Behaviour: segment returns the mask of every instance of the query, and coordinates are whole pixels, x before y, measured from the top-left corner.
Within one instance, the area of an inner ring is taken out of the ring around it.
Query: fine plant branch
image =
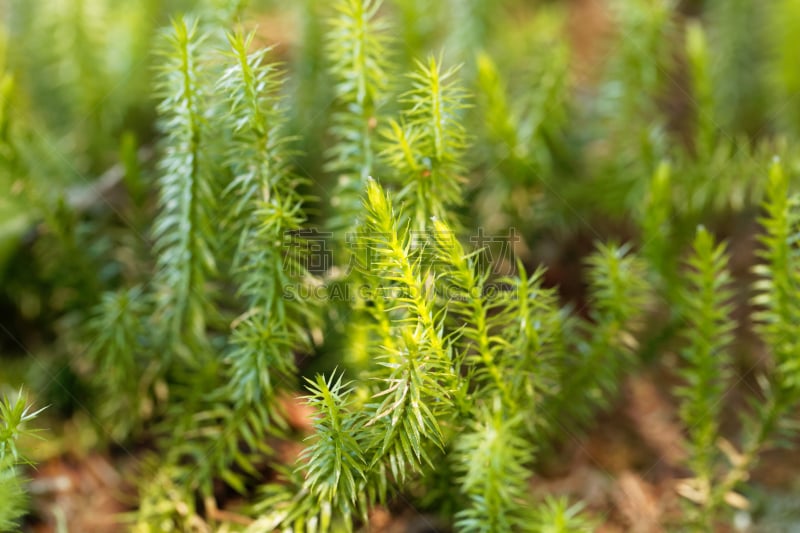
[[[714,476],[718,462],[715,445],[719,439],[719,421],[723,398],[730,385],[729,359],[727,352],[735,325],[730,317],[731,279],[727,269],[728,258],[723,245],[716,245],[710,233],[702,226],[697,232],[693,247],[693,254],[689,261],[690,271],[687,275],[687,285],[683,295],[683,317],[687,324],[686,345],[682,354],[688,365],[681,372],[687,384],[677,390],[681,402],[680,417],[688,429],[689,452],[688,465],[696,476],[695,497],[703,507],[701,513],[706,529],[713,527],[715,504],[713,496]]]
[[[203,40],[196,23],[181,19],[173,22],[172,31],[166,36],[166,46],[162,53],[165,59],[158,90],[161,97],[162,128],[167,135],[160,164],[162,173],[160,202],[162,211],[154,226],[158,259],[158,286],[161,291],[159,308],[164,320],[170,344],[191,361],[206,344],[205,330],[208,311],[205,284],[217,270],[214,256],[215,236],[210,224],[215,207],[215,184],[206,144],[209,132],[205,115],[204,86],[200,84],[203,74],[199,59]]]

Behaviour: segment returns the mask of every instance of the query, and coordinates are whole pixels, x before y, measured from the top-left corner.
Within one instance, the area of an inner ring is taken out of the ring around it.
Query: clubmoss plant
[[[662,514],[686,530],[712,531],[730,520],[732,507],[759,521],[753,501],[766,491],[754,472],[765,449],[793,443],[793,414],[800,400],[798,272],[797,122],[796,1],[737,2],[733,12],[722,1],[614,0],[608,18],[585,17],[580,2],[361,0],[284,2],[59,0],[49,3],[6,0],[0,37],[0,306],[3,317],[1,381],[55,375],[54,385],[35,388],[36,403],[59,405],[53,423],[92,428],[102,445],[123,444],[137,459],[138,494],[124,518],[134,531],[335,532],[369,530],[386,515],[422,514],[425,521],[462,531],[592,531],[599,515],[619,530],[624,509],[606,509],[583,493],[543,494],[544,478],[577,462],[565,453],[599,432],[627,431],[624,397],[648,374],[665,400],[663,411],[684,430],[686,458],[664,472],[684,472],[689,479],[662,481],[633,459],[623,465],[660,491],[677,489],[683,504]],[[0,401],[0,530],[18,528],[24,508],[23,425],[34,415],[22,399]],[[75,415],[87,405],[93,417]]]
[[[24,489],[24,479],[17,466],[29,462],[22,454],[19,448],[18,442],[21,437],[35,435],[36,431],[28,427],[30,421],[36,417],[42,410],[32,411],[23,392],[19,391],[15,396],[11,397],[5,394],[0,402],[0,528],[7,531],[15,530],[20,527],[20,521],[27,511],[27,495]]]

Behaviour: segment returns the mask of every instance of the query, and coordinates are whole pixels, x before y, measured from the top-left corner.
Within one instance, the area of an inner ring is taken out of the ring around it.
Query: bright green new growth
[[[388,474],[401,484],[435,466],[431,455],[441,453],[459,423],[452,416],[462,410],[465,414],[477,409],[482,415],[474,421],[464,421],[474,432],[474,438],[458,437],[453,450],[456,470],[463,464],[482,466],[481,454],[500,454],[487,471],[467,473],[461,485],[470,503],[457,518],[465,529],[488,532],[509,524],[525,524],[531,513],[527,504],[519,498],[527,485],[527,466],[533,455],[525,436],[535,427],[523,422],[522,399],[538,402],[550,392],[545,377],[559,378],[549,366],[558,364],[548,355],[558,343],[552,331],[560,319],[551,294],[540,287],[541,273],[514,281],[510,297],[491,296],[486,292],[488,275],[476,264],[474,254],[466,254],[450,228],[440,220],[433,220],[433,242],[413,245],[385,191],[374,181],[368,183],[364,205],[367,213],[363,238],[370,248],[372,260],[368,276],[376,277],[374,300],[382,302],[390,317],[380,341],[372,399],[360,408],[356,407],[353,389],[339,378],[314,380],[310,402],[317,414],[312,445],[301,455],[302,490],[284,512],[263,523],[295,523],[304,528],[349,524],[353,516],[362,516],[372,503],[383,499],[379,480]],[[444,311],[456,320],[453,337],[445,333],[451,328],[442,321]],[[500,433],[488,451],[485,447],[486,431]],[[531,360],[539,358],[537,372],[529,374]],[[454,373],[454,368],[466,368],[467,380]],[[471,390],[474,399],[465,404],[465,390]],[[512,472],[517,477],[509,489],[507,474]],[[433,291],[446,296],[440,304]]]
[[[688,364],[682,371],[686,384],[678,389],[677,393],[681,399],[680,415],[689,433],[689,456],[688,465],[696,476],[697,500],[705,505],[710,502],[710,490],[713,483],[717,460],[717,442],[719,438],[719,420],[724,398],[730,384],[730,370],[727,352],[735,325],[730,317],[731,279],[727,269],[728,258],[723,244],[716,245],[710,233],[702,226],[697,232],[693,247],[693,254],[688,263],[687,286],[683,294],[682,316],[686,323],[686,345],[681,354]],[[703,514],[709,521],[714,516],[705,508]]]
[[[453,411],[449,405],[448,388],[457,379],[450,365],[450,343],[443,335],[443,325],[435,308],[432,290],[425,282],[431,272],[420,255],[415,255],[408,231],[402,227],[386,192],[373,180],[368,180],[364,203],[366,217],[364,231],[360,236],[370,251],[369,271],[364,273],[373,291],[374,307],[385,310],[384,322],[377,327],[375,385],[371,390],[372,398],[356,410],[351,386],[342,384],[342,377],[326,380],[320,376],[312,383],[309,404],[316,409],[315,434],[311,445],[302,455],[298,472],[304,474],[303,489],[278,521],[293,522],[302,530],[330,530],[332,523],[349,530],[353,516],[365,517],[369,506],[385,499],[387,475],[402,484],[411,476],[432,467],[431,452],[444,449],[444,435],[439,424]]]
[[[20,437],[35,436],[35,431],[27,427],[28,423],[43,410],[32,411],[24,394],[20,391],[13,399],[5,394],[0,402],[0,530],[7,531],[18,530],[19,522],[26,512],[27,496],[23,486],[24,482],[16,465],[28,462],[20,453],[17,443]]]
[[[372,251],[368,277],[374,276],[374,297],[390,315],[380,340],[372,399],[356,414],[352,387],[343,385],[341,377],[327,381],[320,377],[313,381],[311,403],[316,409],[316,434],[299,470],[306,473],[301,495],[279,521],[301,519],[304,525],[348,523],[352,514],[360,514],[386,490],[374,485],[386,474],[402,484],[436,466],[432,458],[448,450],[449,440],[454,439],[452,457],[468,504],[457,516],[459,526],[471,531],[496,531],[528,525],[535,510],[524,499],[529,465],[534,455],[528,437],[541,434],[548,423],[539,417],[536,408],[556,399],[554,383],[570,377],[556,371],[565,352],[560,325],[564,320],[551,291],[541,288],[541,271],[528,278],[520,264],[520,278],[508,278],[509,290],[493,296],[488,273],[476,262],[477,254],[467,254],[449,226],[439,219],[432,220],[432,241],[413,244],[386,192],[374,181],[368,181],[364,204],[366,215],[363,238]],[[640,263],[622,250],[609,246],[592,261],[592,275],[596,276],[597,324],[585,323],[586,340],[597,353],[624,354],[620,339],[644,293]],[[611,383],[622,363],[598,357],[584,362],[582,383],[599,389],[579,406],[586,414],[602,403],[600,397],[612,392]],[[595,382],[595,375],[608,366],[612,373]],[[307,495],[320,501],[310,505]]]
[[[392,206],[384,190],[374,181],[369,181],[365,200],[367,241],[374,256],[374,263],[370,265],[383,281],[378,286],[376,298],[384,298],[391,304],[386,307],[394,314],[392,320],[398,344],[379,363],[384,369],[382,390],[374,396],[374,402],[367,406],[370,413],[369,425],[376,425],[372,446],[378,450],[371,462],[373,466],[380,461],[386,461],[392,474],[402,481],[408,470],[419,472],[430,460],[426,447],[427,443],[442,447],[444,442],[438,418],[452,410],[449,390],[456,385],[458,377],[454,374],[449,343],[444,337],[440,313],[434,308],[433,287],[426,282],[430,273],[421,256],[414,257],[409,232],[400,227]]]

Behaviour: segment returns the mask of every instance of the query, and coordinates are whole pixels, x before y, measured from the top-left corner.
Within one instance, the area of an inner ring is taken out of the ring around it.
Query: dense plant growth
[[[428,522],[461,531],[591,531],[609,518],[608,510],[564,494],[542,493],[536,481],[575,436],[596,430],[598,417],[616,408],[628,381],[648,372],[661,374],[685,450],[669,490],[681,499],[662,519],[677,530],[713,531],[734,518],[760,521],[751,475],[768,449],[795,444],[795,412],[800,400],[800,288],[798,167],[800,10],[793,0],[677,3],[670,0],[608,0],[606,10],[584,21],[574,3],[472,0],[305,0],[301,2],[60,0],[49,3],[9,0],[0,32],[0,172],[1,382],[26,383],[58,441],[63,419],[91,434],[94,449],[131,454],[136,495],[118,521],[134,531],[349,531],[374,525],[378,511],[417,512]],[[35,415],[21,394],[0,401],[0,531],[19,526],[26,500],[21,442],[35,451],[24,424]]]

